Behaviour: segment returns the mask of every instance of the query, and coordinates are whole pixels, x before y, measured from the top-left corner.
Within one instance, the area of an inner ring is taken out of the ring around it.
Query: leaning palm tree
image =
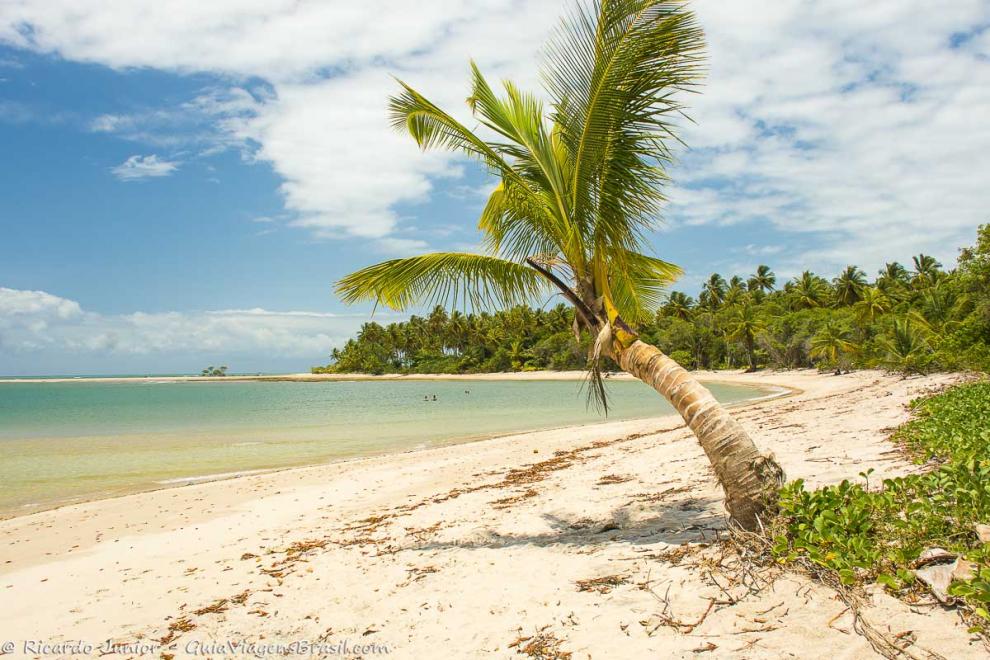
[[[346,302],[373,301],[399,310],[426,302],[466,303],[475,306],[504,306],[523,303],[553,288],[575,308],[575,330],[593,335],[591,390],[604,402],[604,387],[597,367],[605,354],[666,397],[683,417],[703,446],[725,491],[727,509],[736,524],[751,530],[776,493],[782,473],[773,457],[761,455],[745,431],[689,373],[655,347],[640,340],[634,325],[655,315],[666,287],[680,272],[676,266],[646,253],[646,234],[657,226],[677,116],[684,110],[678,99],[697,84],[703,65],[703,32],[681,2],[649,0],[598,0],[589,5],[582,4],[565,20],[549,45],[544,77],[549,106],[507,81],[498,95],[473,63],[469,109],[490,137],[486,140],[405,83],[389,104],[393,127],[410,133],[422,149],[440,148],[461,152],[480,161],[500,182],[488,200],[478,223],[484,239],[484,254],[441,253],[391,260],[358,271],[338,281],[337,290]]]

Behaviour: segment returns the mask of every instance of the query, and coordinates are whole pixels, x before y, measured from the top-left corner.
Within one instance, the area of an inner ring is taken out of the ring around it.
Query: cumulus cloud
[[[153,154],[147,156],[133,155],[124,162],[111,169],[112,173],[120,180],[125,181],[170,176],[178,167],[178,163],[162,159]]]
[[[392,132],[386,121],[386,98],[398,88],[391,74],[407,78],[466,119],[468,59],[474,57],[496,77],[507,74],[535,85],[537,53],[565,3],[512,0],[432,0],[415,6],[393,0],[353,3],[271,0],[253,2],[180,0],[165,6],[151,0],[28,0],[0,8],[0,42],[40,52],[52,52],[73,60],[98,63],[117,68],[146,67],[182,72],[215,72],[236,80],[260,78],[268,83],[265,89],[247,89],[237,84],[208,93],[172,113],[148,112],[133,116],[104,115],[92,122],[91,130],[120,133],[136,138],[151,137],[193,112],[212,117],[225,134],[248,148],[250,159],[268,163],[284,179],[281,190],[293,224],[323,238],[355,237],[378,240],[380,249],[409,250],[411,239],[390,237],[401,228],[395,206],[428,200],[433,178],[456,176],[461,172],[455,156],[420,153],[408,137]],[[231,145],[211,136],[213,147]]]
[[[990,194],[983,178],[983,156],[990,147],[990,125],[983,119],[990,104],[990,6],[983,0],[958,0],[936,6],[917,0],[878,0],[867,5],[851,0],[760,0],[748,3],[696,0],[691,4],[708,34],[711,72],[702,94],[687,99],[695,124],[686,126],[684,137],[692,149],[682,155],[667,217],[676,226],[756,226],[813,236],[816,249],[787,255],[794,265],[830,269],[852,260],[872,268],[880,258],[925,250],[946,259],[986,216]],[[569,1],[477,0],[431,0],[412,6],[397,0],[333,3],[316,0],[179,0],[165,4],[149,0],[24,0],[0,5],[0,43],[117,68],[148,67],[177,72],[213,72],[231,82],[170,114],[202,113],[226,139],[211,135],[209,150],[241,144],[250,159],[268,163],[283,179],[282,191],[292,223],[319,236],[373,239],[385,250],[411,249],[395,207],[428,200],[438,177],[458,177],[461,163],[446,155],[423,155],[385,125],[385,99],[396,87],[389,74],[399,75],[465,117],[466,61],[472,56],[495,78],[505,75],[535,87],[539,48]],[[152,112],[136,117],[103,116],[92,127],[152,140],[144,126],[170,127],[171,120]]]
[[[357,330],[364,316],[293,311],[277,312],[261,309],[244,309],[192,312],[168,312],[107,315],[84,310],[77,302],[42,291],[21,290],[0,287],[0,363],[17,355],[46,353],[71,354],[75,361],[86,356],[165,356],[169,355],[262,356],[311,360],[315,363],[324,360],[330,349],[341,344]]]
[[[786,0],[754,5],[702,0],[692,3],[709,36],[711,72],[703,93],[693,102],[695,123],[684,134],[691,147],[676,172],[670,217],[683,225],[750,225],[815,236],[815,248],[787,255],[783,270],[809,267],[830,270],[854,261],[873,269],[883,259],[926,251],[951,263],[957,247],[971,241],[976,224],[989,220],[990,188],[986,187],[983,162],[990,143],[990,125],[984,119],[990,104],[990,67],[978,39],[987,34],[990,6],[979,0],[963,0],[934,8],[921,2],[879,1],[866,6],[846,0],[810,3]]]

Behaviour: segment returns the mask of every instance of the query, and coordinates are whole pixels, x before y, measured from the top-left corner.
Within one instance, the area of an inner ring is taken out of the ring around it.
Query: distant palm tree
[[[717,273],[713,273],[703,285],[703,291],[706,300],[711,308],[717,308],[723,304],[727,288],[727,284],[723,277]]]
[[[773,291],[776,283],[776,276],[769,266],[763,265],[759,265],[754,274],[748,279],[748,287],[750,291],[759,291],[763,293],[768,293]]]
[[[881,345],[885,350],[883,364],[895,370],[907,373],[923,373],[931,360],[931,348],[924,335],[924,331],[907,318],[895,319],[890,333],[881,340]]]
[[[766,323],[759,315],[755,305],[745,304],[734,307],[734,312],[729,321],[728,330],[728,338],[733,341],[738,341],[742,343],[747,353],[749,365],[748,372],[757,371],[756,352],[756,340],[760,333],[766,330]]]
[[[725,293],[723,299],[723,305],[729,307],[739,305],[745,302],[749,295],[745,286],[744,282],[741,277],[735,276],[730,280],[728,288]]]
[[[674,291],[670,293],[667,301],[663,307],[663,313],[668,316],[679,318],[683,320],[689,320],[690,318],[693,305],[693,301],[691,297],[679,291]]]
[[[675,118],[682,114],[680,91],[693,90],[703,69],[703,32],[681,2],[650,0],[600,0],[567,16],[551,44],[543,77],[552,108],[547,114],[540,99],[507,82],[499,96],[472,63],[472,91],[468,102],[477,122],[496,136],[487,142],[408,85],[389,103],[393,127],[410,133],[421,147],[458,151],[478,160],[501,181],[481,214],[479,226],[484,235],[484,254],[438,253],[387,261],[350,274],[338,282],[336,289],[346,302],[373,301],[401,310],[425,302],[469,303],[473,306],[506,306],[529,301],[552,286],[574,307],[578,326],[596,338],[592,355],[592,391],[605,402],[598,357],[609,354],[625,369],[668,398],[697,436],[726,492],[726,506],[737,525],[754,530],[768,502],[774,499],[783,473],[772,457],[761,455],[745,431],[691,375],[655,347],[642,342],[632,325],[651,316],[662,301],[665,288],[680,272],[675,266],[645,253],[644,237],[654,228],[661,206]]]
[[[856,266],[851,265],[846,267],[842,273],[833,280],[833,284],[836,296],[836,301],[839,305],[850,306],[860,300],[863,288],[867,285],[866,276],[864,272]]]
[[[827,285],[823,279],[813,274],[811,271],[804,271],[801,276],[793,281],[791,289],[791,293],[795,302],[795,306],[800,309],[812,308],[823,306],[827,291]]]
[[[889,311],[890,307],[890,302],[886,295],[877,287],[871,287],[867,286],[862,289],[860,300],[852,306],[860,322],[868,324],[872,324],[877,317]]]
[[[810,355],[812,358],[823,359],[828,364],[836,368],[836,375],[840,374],[844,356],[853,350],[854,346],[848,337],[848,333],[842,329],[835,321],[830,319],[812,338]]]
[[[933,257],[924,254],[920,254],[912,258],[914,269],[913,277],[911,281],[913,286],[917,289],[923,289],[934,286],[941,274],[941,264]]]

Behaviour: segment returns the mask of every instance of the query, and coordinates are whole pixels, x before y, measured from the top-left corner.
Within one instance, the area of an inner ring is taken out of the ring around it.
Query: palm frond
[[[345,303],[373,301],[396,310],[403,310],[418,304],[447,306],[453,308],[461,305],[475,309],[503,307],[527,303],[547,291],[547,284],[538,273],[524,265],[491,256],[465,253],[435,253],[386,261],[357,271],[341,279],[334,288]]]
[[[493,90],[476,65],[472,62],[473,84],[469,105],[482,123],[510,142],[499,146],[506,156],[510,156],[513,167],[527,184],[529,195],[540,197],[541,224],[553,223],[552,231],[559,249],[565,252],[581,271],[584,259],[584,245],[582,233],[571,227],[570,195],[568,190],[573,166],[569,159],[570,153],[563,147],[557,127],[548,131],[545,121],[542,103],[535,95],[523,91],[509,81],[503,82],[504,97],[499,97]]]
[[[495,174],[503,176],[513,177],[517,174],[497,150],[451,116],[403,81],[399,80],[404,92],[389,99],[389,113],[392,126],[397,130],[409,133],[422,149],[439,148],[466,153],[482,161]]]
[[[491,192],[480,217],[478,227],[484,234],[485,247],[489,251],[514,261],[521,260],[529,256],[543,254],[556,254],[563,251],[566,243],[566,232],[562,230],[560,221],[547,206],[551,203],[537,190],[524,188],[521,184],[504,181]]]
[[[631,323],[637,323],[651,318],[664,303],[669,286],[681,276],[683,272],[679,267],[669,262],[637,252],[626,250],[621,250],[615,253],[609,264],[609,280],[611,299],[622,318]]]
[[[548,66],[543,79],[554,100],[555,116],[575,164],[569,189],[572,196],[572,209],[577,223],[594,227],[595,243],[627,243],[627,237],[655,225],[662,199],[661,188],[667,179],[662,166],[672,158],[667,140],[675,140],[673,118],[683,113],[678,93],[691,90],[702,72],[703,33],[682,2],[649,0],[599,0],[578,6],[558,30],[547,52]]]

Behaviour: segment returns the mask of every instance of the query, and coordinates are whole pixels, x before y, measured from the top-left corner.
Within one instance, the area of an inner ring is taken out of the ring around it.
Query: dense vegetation
[[[771,268],[762,265],[748,277],[710,275],[697,299],[673,290],[652,320],[639,324],[640,334],[687,368],[760,367],[788,368],[816,366],[823,368],[881,367],[908,372],[966,369],[990,371],[990,228],[990,224],[979,229],[976,246],[961,250],[958,266],[948,271],[929,255],[917,255],[909,268],[895,262],[886,264],[871,281],[859,267],[849,266],[831,281],[808,271],[780,286]],[[590,337],[577,340],[572,330],[573,309],[561,304],[545,310],[520,306],[492,314],[448,313],[439,307],[426,317],[414,316],[407,322],[389,324],[365,323],[357,337],[333,352],[331,365],[313,371],[380,373],[467,373],[547,369],[584,369]]]
[[[926,548],[942,548],[975,563],[972,579],[953,583],[948,592],[962,599],[973,614],[990,624],[990,545],[979,538],[976,525],[990,522],[990,383],[980,382],[959,386],[932,397],[912,402],[916,418],[899,428],[893,436],[919,463],[932,462],[936,467],[930,472],[883,480],[881,489],[867,490],[869,474],[863,472],[864,484],[843,483],[809,492],[800,480],[784,486],[780,499],[780,517],[776,524],[773,554],[782,562],[806,561],[834,573],[846,584],[877,581],[894,591],[908,593],[916,587],[912,566]]]

